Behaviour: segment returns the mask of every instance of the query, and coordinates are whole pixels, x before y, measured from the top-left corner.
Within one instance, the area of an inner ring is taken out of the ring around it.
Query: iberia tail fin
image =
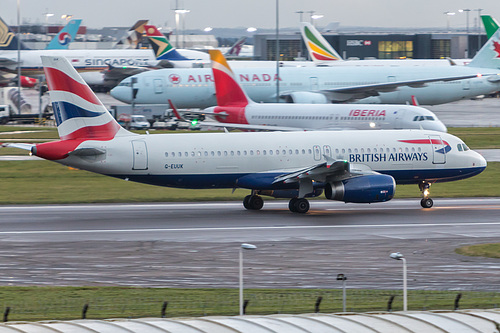
[[[146,34],[150,41],[156,56],[156,60],[190,60],[177,52],[177,51],[170,42],[155,26],[151,25],[146,25],[144,26]]]
[[[334,61],[341,61],[343,60],[339,54],[335,50],[317,30],[312,24],[305,22],[301,22],[301,33],[305,44],[308,50],[310,57],[313,62],[318,64],[322,64]]]
[[[112,140],[115,136],[126,135],[130,135],[130,133],[121,127],[65,57],[56,57],[42,56],[42,61],[58,130],[59,135],[62,140],[85,140],[89,139],[100,140]]]
[[[223,54],[218,50],[209,50],[214,78],[217,102],[218,106],[245,106],[252,102],[237,81]]]

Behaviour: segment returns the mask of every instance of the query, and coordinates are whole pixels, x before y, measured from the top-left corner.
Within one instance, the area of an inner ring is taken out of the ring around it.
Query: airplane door
[[[310,77],[310,89],[313,91],[318,91],[319,89],[319,82],[317,77]]]
[[[433,151],[433,164],[445,164],[446,162],[446,145],[443,141],[440,136],[429,136],[429,137]]]
[[[163,83],[162,79],[155,79],[153,80],[154,90],[155,94],[159,94],[163,93]]]
[[[463,90],[470,90],[470,80],[462,80],[462,86]]]
[[[146,142],[142,140],[134,140],[133,142],[132,140],[133,154],[133,165],[132,169],[135,170],[147,170],[148,168],[148,156]]]
[[[321,160],[321,149],[319,145],[314,145],[313,148],[314,160],[318,161]]]
[[[404,116],[405,110],[398,110],[394,113],[395,119],[395,129],[401,129],[403,128]]]

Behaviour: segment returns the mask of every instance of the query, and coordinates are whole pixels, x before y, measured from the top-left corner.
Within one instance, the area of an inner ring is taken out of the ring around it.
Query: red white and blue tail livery
[[[428,130],[332,131],[321,131],[173,134],[138,135],[120,128],[111,116],[65,58],[43,58],[61,140],[33,145],[27,144],[4,144],[8,146],[31,150],[34,155],[76,168],[127,180],[155,185],[182,188],[242,188],[252,190],[243,203],[245,208],[255,210],[263,208],[262,195],[290,198],[289,207],[291,212],[306,213],[310,208],[306,197],[317,196],[324,192],[327,199],[356,203],[372,203],[390,201],[395,193],[396,184],[417,184],[422,192],[421,207],[430,208],[433,204],[429,194],[430,184],[469,178],[482,172],[486,166],[484,158],[467,147],[462,140],[450,134]]]

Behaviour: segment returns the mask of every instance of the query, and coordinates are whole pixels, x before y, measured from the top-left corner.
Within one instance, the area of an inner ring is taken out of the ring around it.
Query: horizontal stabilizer
[[[20,149],[27,150],[31,151],[32,147],[36,146],[35,145],[35,144],[17,143],[4,143],[0,144],[1,147],[17,148]]]

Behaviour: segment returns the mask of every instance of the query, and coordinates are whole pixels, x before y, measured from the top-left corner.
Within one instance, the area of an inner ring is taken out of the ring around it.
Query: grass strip
[[[494,258],[500,258],[500,243],[490,243],[488,244],[480,244],[461,247],[456,249],[455,252],[462,255],[471,256],[476,256]]]
[[[163,303],[168,302],[166,317],[221,315],[238,315],[238,289],[187,289],[108,287],[0,287],[0,308],[10,307],[9,321],[68,320],[81,318],[82,310],[85,304],[89,305],[87,319],[160,317]],[[314,312],[314,306],[318,297],[322,297],[320,313],[342,312],[342,289],[245,289],[244,298],[249,301],[246,314],[255,315],[263,315],[281,313],[297,314]],[[393,311],[403,310],[402,290],[380,290],[348,289],[346,306],[348,312],[386,311],[390,296],[396,296],[392,306]],[[445,291],[408,290],[408,310],[427,310],[442,309],[453,310],[455,298],[459,292]],[[483,292],[461,291],[460,308],[496,308],[500,303],[500,292]]]

